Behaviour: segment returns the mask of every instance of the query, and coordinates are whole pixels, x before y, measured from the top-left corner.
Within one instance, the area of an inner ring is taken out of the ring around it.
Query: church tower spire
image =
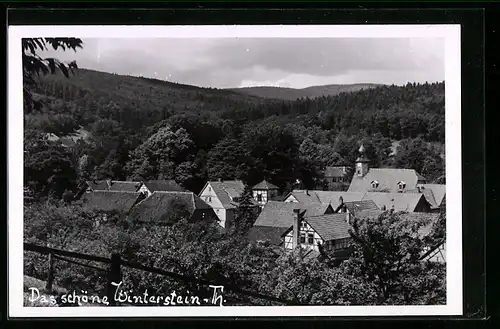
[[[369,160],[365,155],[365,149],[363,144],[362,143],[358,151],[360,154],[356,161],[356,175],[360,177],[364,177],[368,171],[369,169]]]

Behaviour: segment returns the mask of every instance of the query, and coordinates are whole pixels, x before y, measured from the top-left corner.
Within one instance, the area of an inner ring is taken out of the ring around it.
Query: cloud
[[[64,60],[76,60],[80,67],[121,74],[140,75],[189,84],[224,88],[259,84],[268,85],[288,86],[299,88],[321,84],[366,82],[402,84],[411,81],[419,82],[444,80],[444,40],[436,38],[422,38],[418,39],[402,38],[275,38],[231,38],[209,39],[191,38],[179,39],[165,38],[143,39],[111,39],[84,39],[84,48],[76,53],[70,51],[63,53],[57,51],[57,56]]]

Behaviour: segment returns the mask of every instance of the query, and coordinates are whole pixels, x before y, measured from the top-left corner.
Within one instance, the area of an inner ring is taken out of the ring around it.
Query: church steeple
[[[360,154],[356,161],[356,174],[360,177],[364,177],[368,171],[369,169],[369,160],[365,155],[365,149],[363,144],[362,143],[358,151]]]

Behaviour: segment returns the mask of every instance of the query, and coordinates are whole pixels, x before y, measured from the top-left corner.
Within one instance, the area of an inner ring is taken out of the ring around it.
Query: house
[[[262,207],[268,202],[268,201],[273,200],[278,196],[278,190],[279,190],[277,186],[270,183],[265,180],[263,180],[263,181],[252,187],[252,191],[254,200]]]
[[[374,202],[379,209],[383,211],[388,210],[412,212],[431,212],[431,207],[422,193],[398,193],[376,192],[367,192],[364,196],[362,200],[366,201],[370,200]]]
[[[168,224],[172,224],[181,217],[186,218],[192,221],[211,220],[216,220],[215,214],[210,206],[192,192],[166,191],[155,191],[148,197],[143,200],[134,207],[130,213],[129,218],[138,222],[154,222]]]
[[[344,213],[351,214],[349,215],[354,217],[356,213],[363,211],[378,211],[379,209],[378,207],[373,200],[369,199],[370,200],[353,201],[343,202],[343,200],[341,200],[341,204],[335,210],[336,213]],[[348,220],[349,224],[350,222],[350,218],[349,216]]]
[[[319,253],[328,251],[329,259],[340,261],[348,258],[350,253],[350,247],[351,237],[349,232],[351,228],[348,222],[348,214],[342,213],[334,213],[317,216],[305,216],[305,212],[298,208],[294,208],[293,224],[281,234],[284,244],[285,250],[292,250],[298,247],[308,250],[312,250]]]
[[[108,191],[98,191],[91,193],[84,193],[80,199],[84,205],[91,209],[101,211],[112,211],[129,212],[133,206],[140,202],[144,198],[143,194],[138,192]]]
[[[443,209],[445,209],[445,205],[446,185],[442,184],[419,184],[416,189],[415,189],[410,192],[415,193],[422,193],[430,206],[431,212],[439,212]]]
[[[331,204],[334,210],[335,210],[340,206],[342,202],[358,201],[362,200],[365,194],[364,192],[350,192],[330,191],[308,190],[294,190],[285,197],[285,202],[297,202],[306,204],[311,203],[318,203]]]
[[[231,180],[227,181],[220,180],[216,181],[211,181],[207,182],[198,196],[213,209],[219,220],[219,224],[224,228],[234,221],[235,213],[236,207],[237,209],[239,199],[243,193],[244,189],[244,183],[240,180]]]
[[[360,155],[356,161],[356,169],[347,192],[380,192],[403,193],[409,190],[417,189],[417,185],[426,184],[426,179],[421,175],[412,169],[382,168],[369,168],[369,160],[364,153],[365,150],[362,144],[359,150]]]
[[[293,223],[293,218],[294,214],[293,209],[300,207],[309,216],[328,214],[335,212],[331,205],[319,203],[310,203],[306,204],[275,201],[268,201],[262,210],[251,229],[249,230],[248,239],[253,242],[264,241],[268,241],[275,245],[281,245],[283,242],[281,236]]]
[[[174,180],[151,180],[147,181],[143,181],[138,191],[144,193],[148,196],[157,191],[160,192],[169,192],[167,191],[175,192],[173,191],[182,192],[187,192],[187,190],[183,188]]]
[[[345,166],[328,166],[325,168],[324,175],[325,178],[328,183],[343,183],[348,182],[350,181],[350,177],[351,171],[349,167]]]

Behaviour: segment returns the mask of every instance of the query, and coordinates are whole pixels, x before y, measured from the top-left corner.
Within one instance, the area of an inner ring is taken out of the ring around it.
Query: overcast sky
[[[316,85],[362,83],[404,84],[408,82],[425,82],[444,81],[444,39],[420,38],[412,39],[348,38],[231,38],[209,39],[192,38],[110,39],[87,38],[83,40],[84,48],[77,51],[57,52],[56,57],[65,61],[76,60],[79,67],[112,73],[151,77],[191,85],[220,88],[258,86],[276,86],[300,88]]]

